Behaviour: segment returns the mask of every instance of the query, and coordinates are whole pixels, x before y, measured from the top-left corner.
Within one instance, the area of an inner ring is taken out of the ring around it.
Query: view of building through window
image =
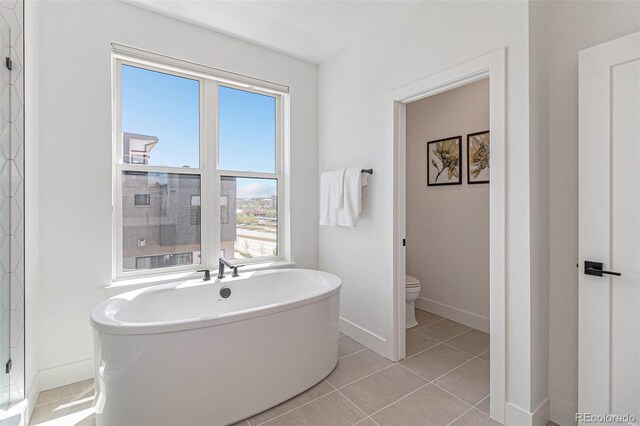
[[[201,193],[200,137],[200,81],[183,77],[126,65],[121,66],[121,82],[122,162],[125,166],[121,175],[122,249],[123,271],[129,271],[202,264],[201,249],[208,236],[202,236],[202,198],[209,195]],[[275,97],[220,85],[218,114],[219,167],[225,175],[219,175],[220,198],[212,204],[218,203],[220,211],[220,255],[230,260],[278,256],[278,179],[263,177],[277,172],[276,113]],[[163,167],[161,174],[153,167]],[[242,172],[243,176],[234,176],[235,172]]]
[[[238,259],[271,256],[277,256],[278,215],[277,184],[276,179],[255,179],[232,177],[221,177],[221,194],[228,199],[227,206],[221,204],[221,250],[227,259]],[[229,214],[229,210],[236,213]]]
[[[201,264],[201,230],[199,205],[195,214],[192,199],[200,196],[201,179],[199,175],[139,172],[135,171],[125,171],[122,175],[123,253],[123,270],[152,269],[172,266]],[[146,198],[147,204],[136,204],[136,199]]]

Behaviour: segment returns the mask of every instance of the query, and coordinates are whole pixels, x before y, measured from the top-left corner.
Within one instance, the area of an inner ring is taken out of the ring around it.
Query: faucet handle
[[[237,277],[239,276],[238,269],[240,267],[246,266],[244,265],[235,265],[233,268],[232,278],[233,277]]]
[[[204,272],[204,274],[203,281],[207,281],[211,280],[210,275],[210,270],[208,269],[202,269],[204,270],[199,270],[196,272]]]

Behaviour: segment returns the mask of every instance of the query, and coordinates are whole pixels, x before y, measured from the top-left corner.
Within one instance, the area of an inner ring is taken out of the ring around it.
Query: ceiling
[[[355,0],[327,1],[301,0],[271,1],[163,0],[124,0],[128,3],[241,39],[314,63],[320,63],[348,48],[350,44],[360,40],[389,21],[395,16],[405,11],[416,2],[410,1],[359,1]]]

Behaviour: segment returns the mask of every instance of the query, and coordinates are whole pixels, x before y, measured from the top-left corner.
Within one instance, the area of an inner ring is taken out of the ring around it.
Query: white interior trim
[[[284,245],[290,241],[290,235],[285,235],[288,219],[288,196],[283,184],[288,166],[282,164],[285,159],[284,137],[287,133],[283,129],[285,121],[283,98],[288,97],[287,93],[275,92],[274,86],[267,89],[258,88],[250,77],[239,75],[239,80],[227,82],[220,75],[219,70],[135,48],[112,43],[112,102],[113,138],[112,219],[112,283],[134,278],[193,271],[204,268],[212,270],[216,267],[220,248],[220,209],[217,201],[220,197],[220,186],[223,176],[268,179],[276,181],[278,220],[286,225],[278,227],[276,245],[277,255],[242,260],[242,264],[262,263],[266,261],[283,261]],[[201,238],[201,262],[184,265],[154,269],[125,270],[123,254],[123,217],[122,184],[123,173],[130,171],[196,175],[200,177],[202,211]],[[126,65],[150,71],[165,72],[173,76],[198,80],[200,125],[199,132],[199,167],[160,166],[128,163],[123,160],[122,98],[122,68]],[[274,172],[260,172],[225,170],[220,168],[218,132],[218,95],[222,86],[271,97],[275,100],[276,124],[276,163]],[[286,86],[278,87],[288,91]]]
[[[415,302],[415,306],[420,309],[433,313],[465,325],[472,328],[488,333],[490,332],[490,322],[489,318],[483,317],[476,314],[438,302],[427,298],[419,297]]]
[[[25,424],[28,425],[31,419],[32,414],[34,410],[41,391],[40,386],[40,374],[39,371],[28,389],[26,393],[27,397],[27,404],[25,416]]]
[[[390,310],[388,320],[387,357],[396,362],[405,357],[405,289],[406,255],[402,240],[406,235],[406,134],[406,104],[430,96],[488,77],[490,81],[490,125],[492,150],[491,161],[490,207],[490,316],[492,320],[490,325],[491,373],[490,383],[491,405],[491,418],[505,425],[506,377],[506,309],[505,286],[506,251],[505,247],[506,223],[505,140],[506,134],[506,50],[503,48],[391,91],[388,101],[389,115],[394,120],[388,131],[389,139],[393,141],[393,197],[394,209],[393,254],[394,260],[393,285],[389,287]]]
[[[532,424],[535,426],[546,426],[549,420],[550,416],[550,398],[546,396],[540,403],[532,413]]]
[[[387,345],[385,339],[354,323],[340,316],[339,328],[341,332],[381,355],[385,356]]]
[[[112,43],[112,50],[115,56],[119,58],[124,58],[133,59],[148,65],[161,65],[172,71],[178,72],[185,68],[194,73],[200,73],[200,77],[213,77],[222,82],[226,83],[246,85],[246,87],[251,88],[279,93],[289,93],[289,86],[245,75],[200,64],[186,60],[174,58],[158,53],[117,43]]]
[[[533,426],[544,426],[548,423],[550,402],[548,396],[531,412],[528,411],[512,403],[506,403],[506,425]]]
[[[94,360],[92,358],[72,363],[40,370],[39,377],[40,391],[43,391],[66,385],[80,381],[93,378],[94,376]]]

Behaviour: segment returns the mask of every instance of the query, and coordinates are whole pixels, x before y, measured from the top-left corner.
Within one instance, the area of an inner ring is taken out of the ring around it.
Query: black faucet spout
[[[225,265],[233,270],[232,277],[236,277],[239,276],[238,269],[240,267],[245,266],[243,265],[235,265],[231,263],[227,260],[223,258],[219,258],[219,265],[217,278],[219,279],[223,279],[225,275]]]

